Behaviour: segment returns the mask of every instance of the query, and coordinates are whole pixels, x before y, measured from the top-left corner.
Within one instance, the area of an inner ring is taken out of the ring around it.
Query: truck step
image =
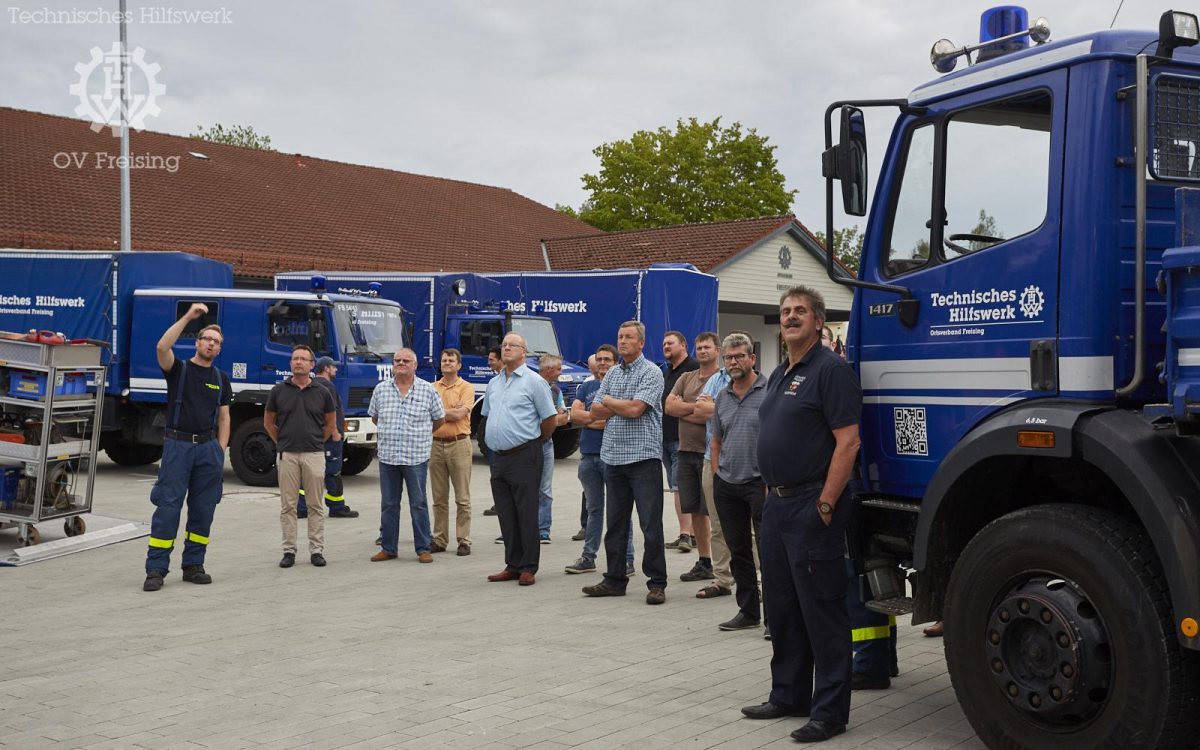
[[[920,513],[920,503],[907,500],[900,500],[884,495],[858,495],[860,506],[890,510],[916,513]]]
[[[896,616],[901,616],[914,612],[914,601],[912,597],[896,597],[889,599],[868,601],[864,603],[867,609],[876,612]]]

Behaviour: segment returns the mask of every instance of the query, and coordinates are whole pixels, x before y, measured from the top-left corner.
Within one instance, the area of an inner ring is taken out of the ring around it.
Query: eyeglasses
[[[395,359],[393,364],[404,364],[408,365],[415,364],[416,360],[412,359]]]
[[[739,362],[746,359],[752,355],[745,353],[735,353],[737,354],[725,355],[723,356],[723,360],[728,363]]]
[[[213,343],[219,345],[223,344],[221,339],[209,336],[199,337],[198,341]]]
[[[524,345],[512,343],[504,343],[500,348],[507,349],[525,349]]]

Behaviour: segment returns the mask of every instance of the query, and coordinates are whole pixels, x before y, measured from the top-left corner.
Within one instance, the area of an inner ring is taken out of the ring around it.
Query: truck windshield
[[[512,321],[512,331],[523,336],[526,342],[528,352],[532,354],[561,354],[552,321],[545,318],[530,318],[513,316]]]
[[[348,302],[338,301],[335,308],[335,322],[339,344],[350,353],[382,355],[389,356],[404,346],[402,311],[397,307],[368,302]]]

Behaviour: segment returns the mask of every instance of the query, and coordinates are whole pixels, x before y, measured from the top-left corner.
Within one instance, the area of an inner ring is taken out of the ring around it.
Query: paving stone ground
[[[400,559],[372,564],[379,521],[377,468],[346,480],[346,495],[361,518],[327,520],[327,568],[313,568],[302,553],[294,569],[280,569],[279,503],[275,493],[242,485],[227,468],[224,500],[217,510],[207,564],[215,584],[202,586],[181,582],[177,554],[163,591],[141,592],[146,541],[141,539],[0,572],[0,748],[171,749],[434,748],[719,748],[731,750],[797,747],[787,736],[802,720],[752,721],[741,718],[738,707],[766,700],[770,646],[757,631],[724,633],[715,625],[736,613],[732,596],[706,602],[693,597],[699,585],[677,581],[696,556],[667,551],[671,578],[665,606],[647,607],[640,572],[623,599],[587,599],[579,591],[599,574],[565,575],[562,568],[577,557],[582,543],[568,541],[578,528],[579,492],[574,458],[556,463],[553,544],[542,547],[542,568],[533,587],[487,583],[484,576],[503,567],[497,520],[481,514],[490,503],[483,460],[477,457],[473,479],[473,555],[437,554],[433,565],[416,562],[407,508],[402,513]],[[900,674],[889,691],[855,694],[849,731],[821,748],[899,749],[984,748],[965,720],[950,686],[939,640],[923,638],[918,627],[900,626]],[[94,509],[102,515],[148,522],[155,467],[131,470],[100,461]],[[61,536],[61,522],[42,524],[46,538]],[[669,539],[678,528],[672,511],[664,521]]]

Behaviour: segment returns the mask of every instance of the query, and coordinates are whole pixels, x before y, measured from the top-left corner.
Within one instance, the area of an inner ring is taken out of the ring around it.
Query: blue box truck
[[[100,252],[0,250],[0,330],[20,333],[35,329],[62,332],[69,338],[89,338],[107,343],[102,363],[108,366],[101,446],[112,460],[123,465],[144,465],[158,460],[162,451],[162,428],[165,422],[166,381],[156,362],[155,346],[162,333],[195,302],[205,302],[210,313],[189,325],[175,347],[176,357],[191,358],[197,329],[214,322],[225,330],[225,344],[215,364],[230,375],[233,392],[230,460],[236,475],[249,486],[270,486],[276,484],[275,447],[262,425],[263,408],[270,388],[289,374],[291,346],[305,344],[339,362],[339,374],[335,382],[346,408],[344,473],[360,473],[374,458],[375,428],[365,412],[375,384],[390,373],[391,353],[405,344],[401,308],[393,302],[327,294],[320,287],[291,292],[232,288],[232,267],[223,263],[179,252],[104,253]]]
[[[477,426],[484,387],[493,374],[487,364],[487,351],[512,330],[522,334],[530,347],[530,366],[536,370],[538,355],[549,352],[564,357],[563,371],[558,382],[569,405],[577,388],[589,375],[585,361],[601,343],[615,343],[617,328],[626,320],[640,320],[647,326],[646,358],[661,361],[660,341],[667,330],[681,330],[689,340],[702,331],[715,330],[717,314],[717,278],[685,264],[666,264],[645,269],[525,272],[485,274],[465,273],[336,272],[325,274],[330,289],[340,293],[374,296],[396,301],[403,307],[419,361],[419,377],[437,379],[440,350],[452,347],[463,352],[462,376],[475,385],[477,400],[472,415],[472,431]],[[578,446],[578,430],[569,424],[555,431],[555,455],[560,458],[570,455]],[[317,271],[277,274],[277,289],[302,289]]]

